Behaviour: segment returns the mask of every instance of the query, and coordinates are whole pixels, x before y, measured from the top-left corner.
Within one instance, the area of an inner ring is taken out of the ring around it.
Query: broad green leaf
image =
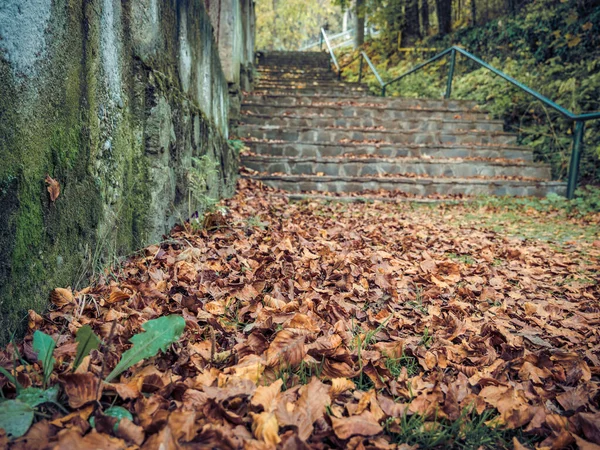
[[[120,423],[121,419],[126,418],[133,421],[133,417],[131,413],[126,409],[122,407],[118,406],[113,406],[102,413],[106,416],[114,417],[118,419],[113,428],[113,431],[116,432]],[[95,417],[92,416],[89,421],[92,428],[95,428]]]
[[[17,399],[22,402],[25,403],[33,408],[41,404],[51,402],[49,403],[53,403],[57,401],[59,388],[58,386],[55,386],[46,390],[31,387],[23,390],[18,394]]]
[[[74,363],[73,369],[77,369],[77,368],[81,363],[84,358],[93,350],[98,348],[100,343],[100,338],[93,332],[92,328],[88,325],[83,325],[77,332],[76,338],[75,340],[78,344],[77,348],[77,352]]]
[[[54,367],[55,361],[53,354],[56,344],[52,337],[38,330],[34,333],[33,340],[33,350],[38,353],[38,358],[42,363],[44,374],[44,383],[46,383],[50,376]]]
[[[16,438],[22,436],[27,432],[31,425],[34,417],[34,409],[29,405],[16,399],[14,400],[10,400],[0,403],[0,428],[5,430],[9,438]]]
[[[182,333],[185,327],[185,321],[181,316],[171,315],[148,321],[141,326],[145,331],[134,336],[129,340],[134,346],[122,354],[121,360],[110,374],[106,377],[106,382],[110,382],[119,375],[130,367],[144,359],[155,356],[160,350],[165,351],[168,346],[177,340]]]

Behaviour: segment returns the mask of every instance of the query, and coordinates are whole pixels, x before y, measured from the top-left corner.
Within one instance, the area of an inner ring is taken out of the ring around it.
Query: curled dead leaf
[[[130,295],[126,293],[119,290],[116,290],[111,292],[108,300],[106,301],[110,304],[112,304],[126,300],[130,299]]]
[[[58,181],[52,178],[47,174],[45,180],[45,181],[48,185],[47,190],[50,196],[50,198],[51,202],[55,202],[58,197],[60,194],[60,186]]]
[[[52,290],[50,294],[50,301],[57,307],[61,308],[69,304],[74,303],[74,297],[71,289],[57,288]]]
[[[347,391],[355,388],[355,384],[351,380],[341,377],[331,379],[332,384],[330,391],[330,395],[334,398],[338,397],[338,396]]]

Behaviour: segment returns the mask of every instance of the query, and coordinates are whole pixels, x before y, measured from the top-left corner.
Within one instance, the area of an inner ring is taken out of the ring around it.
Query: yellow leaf
[[[256,438],[263,441],[268,444],[274,446],[281,442],[278,432],[279,427],[277,419],[274,413],[270,412],[262,412],[264,413],[257,414],[251,413],[252,419],[253,419],[252,428],[253,433]]]
[[[335,398],[340,395],[344,392],[355,388],[355,384],[351,380],[341,377],[343,378],[332,378],[332,384],[330,392],[331,396]]]

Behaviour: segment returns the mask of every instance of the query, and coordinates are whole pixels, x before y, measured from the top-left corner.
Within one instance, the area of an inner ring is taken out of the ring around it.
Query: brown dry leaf
[[[47,190],[49,194],[51,202],[55,202],[58,197],[60,194],[60,186],[58,181],[52,178],[47,174],[45,180],[45,181],[48,185]]]
[[[338,397],[338,396],[347,391],[355,388],[355,383],[350,380],[346,378],[333,378],[331,381],[330,395],[334,398]]]
[[[85,450],[89,449],[116,450],[122,450],[128,447],[123,440],[104,434],[99,433],[95,430],[94,430],[82,437],[76,430],[69,430],[59,435],[58,444],[52,448],[55,450],[67,450],[80,449]]]
[[[277,333],[277,334],[267,350],[265,356],[267,362],[267,366],[271,367],[279,365],[284,365],[294,367],[298,366],[306,354],[305,341],[305,336],[301,335],[289,330],[284,329]]]
[[[50,300],[53,304],[59,308],[61,308],[69,304],[74,303],[74,297],[71,289],[56,288],[50,292]]]
[[[258,386],[251,400],[251,404],[254,406],[258,406],[262,407],[264,412],[271,412],[276,408],[277,398],[281,392],[281,388],[283,384],[283,380],[277,379],[275,382],[268,386]]]
[[[122,418],[119,422],[115,433],[117,437],[118,437],[128,442],[132,442],[139,446],[144,442],[145,436],[144,430],[139,426],[135,425],[132,421],[127,418]]]
[[[371,413],[366,411],[360,415],[343,418],[339,418],[331,417],[332,426],[335,434],[340,439],[345,440],[357,435],[364,436],[374,436],[382,432],[383,428],[377,422]]]
[[[69,406],[72,408],[77,409],[88,403],[94,401],[101,396],[102,390],[102,384],[99,388],[99,378],[91,373],[86,373],[82,374],[70,374],[62,376],[63,386],[67,395]]]
[[[130,295],[126,293],[119,290],[115,290],[111,292],[109,297],[107,301],[110,304],[112,304],[126,300],[130,299]]]

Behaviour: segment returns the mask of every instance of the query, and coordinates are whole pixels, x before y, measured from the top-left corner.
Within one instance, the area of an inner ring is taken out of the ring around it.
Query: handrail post
[[[319,47],[320,45],[320,51],[324,50],[323,49],[323,34],[321,31],[320,36],[320,42]]]
[[[581,155],[583,148],[583,142],[585,127],[585,121],[581,120],[575,120],[575,130],[573,138],[573,146],[570,161],[567,186],[567,197],[569,200],[574,198],[574,196],[577,185]]]
[[[363,65],[363,58],[362,53],[359,58],[360,60],[359,68],[359,72],[358,83],[361,83],[362,79]]]
[[[386,96],[386,86],[388,85],[384,84],[382,87],[381,92],[381,96],[384,97]]]
[[[448,99],[450,98],[452,90],[452,85],[454,73],[456,57],[456,50],[453,48],[451,52],[450,63],[448,74],[448,77],[446,89],[445,98]]]

